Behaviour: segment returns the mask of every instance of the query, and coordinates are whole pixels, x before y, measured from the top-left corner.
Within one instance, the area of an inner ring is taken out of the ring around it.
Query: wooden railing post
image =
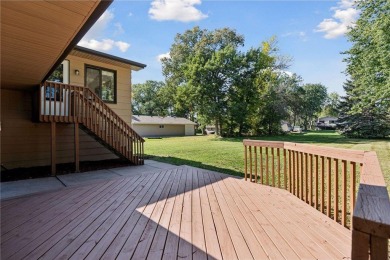
[[[56,175],[56,122],[51,122],[51,175],[54,176]]]

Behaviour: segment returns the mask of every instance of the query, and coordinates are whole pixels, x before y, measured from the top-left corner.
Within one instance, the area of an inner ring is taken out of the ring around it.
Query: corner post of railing
[[[388,259],[388,240],[390,237],[390,204],[389,197],[385,182],[381,170],[378,159],[375,152],[365,152],[364,156],[363,169],[361,173],[357,198],[352,219],[352,248],[351,257],[353,260],[358,259]]]

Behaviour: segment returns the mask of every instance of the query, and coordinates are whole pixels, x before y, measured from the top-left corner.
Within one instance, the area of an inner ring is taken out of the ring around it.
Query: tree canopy
[[[360,12],[360,16],[355,25],[347,35],[348,39],[353,44],[351,48],[345,52],[347,65],[346,73],[350,76],[350,80],[345,85],[346,96],[341,106],[343,122],[344,127],[342,131],[349,136],[364,137],[387,137],[390,133],[390,32],[390,2],[387,0],[377,0],[375,1],[360,1],[356,2],[356,7]]]
[[[278,134],[281,130],[281,120],[293,118],[294,123],[302,123],[307,128],[321,110],[327,96],[326,88],[320,84],[309,84],[303,85],[301,77],[285,72],[289,63],[289,58],[279,55],[276,38],[272,38],[244,51],[244,37],[230,28],[224,28],[211,31],[196,27],[181,34],[177,34],[170,49],[170,56],[162,60],[163,73],[166,79],[166,83],[149,81],[144,84],[134,85],[134,113],[139,113],[180,116],[195,120],[204,127],[209,124],[215,125],[217,134],[225,136],[245,135]]]

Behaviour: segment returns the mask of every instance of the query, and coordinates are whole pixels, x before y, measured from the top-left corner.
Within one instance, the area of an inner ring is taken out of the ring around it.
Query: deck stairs
[[[39,97],[39,122],[64,123],[76,124],[81,129],[119,157],[128,160],[133,164],[138,165],[144,164],[143,147],[144,139],[135,132],[127,122],[126,122],[118,115],[97,95],[89,88],[53,82],[46,82],[40,86]]]

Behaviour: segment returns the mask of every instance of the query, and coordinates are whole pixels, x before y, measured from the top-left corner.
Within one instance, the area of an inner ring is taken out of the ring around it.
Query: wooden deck
[[[287,191],[243,181],[239,178],[189,167],[181,167],[152,174],[145,174],[135,177],[124,178],[64,189],[54,192],[48,192],[1,202],[1,259],[84,259],[161,259],[193,258],[199,259],[349,259],[351,252],[351,232],[311,207]]]

